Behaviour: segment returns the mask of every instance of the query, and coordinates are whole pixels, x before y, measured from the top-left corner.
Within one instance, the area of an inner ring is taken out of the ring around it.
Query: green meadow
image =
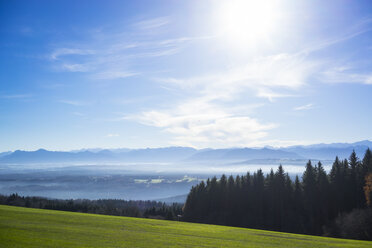
[[[283,247],[287,248],[294,247],[298,248],[305,247],[345,247],[372,248],[372,242],[330,238],[275,232],[242,228],[159,220],[109,216],[46,210],[7,206],[0,205],[0,247],[131,247],[260,247]]]

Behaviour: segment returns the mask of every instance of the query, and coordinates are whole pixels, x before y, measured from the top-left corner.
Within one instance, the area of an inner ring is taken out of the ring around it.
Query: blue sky
[[[109,148],[124,147],[136,148],[143,147],[182,146],[207,147],[282,146],[326,142],[350,142],[372,138],[372,70],[372,3],[368,1],[295,1],[278,0],[268,1],[194,1],[0,1],[0,151],[20,149],[31,150],[41,148],[60,150],[99,147]]]

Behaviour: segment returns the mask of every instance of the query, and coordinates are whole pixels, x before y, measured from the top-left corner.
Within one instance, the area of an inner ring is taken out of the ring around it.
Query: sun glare
[[[233,44],[256,45],[260,42],[268,38],[274,32],[277,23],[279,10],[278,11],[277,1],[270,1],[262,0],[258,1],[248,0],[232,0],[221,2],[217,9],[216,21],[217,25],[218,33],[228,40],[233,42]]]

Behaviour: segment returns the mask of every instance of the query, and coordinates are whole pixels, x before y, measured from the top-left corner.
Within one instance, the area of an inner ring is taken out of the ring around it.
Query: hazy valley
[[[89,149],[78,151],[63,152],[49,151],[41,149],[36,151],[19,151],[3,153],[0,158],[0,189],[3,194],[17,193],[23,195],[48,197],[66,199],[70,198],[103,199],[113,198],[119,199],[176,201],[182,202],[192,186],[209,177],[225,174],[230,175],[244,174],[261,168],[264,172],[269,172],[272,167],[275,171],[279,164],[283,165],[292,178],[296,175],[300,175],[304,170],[306,162],[310,159],[315,162],[321,161],[328,171],[335,157],[347,158],[354,149],[361,158],[367,148],[372,146],[372,142],[367,141],[348,144],[324,144],[279,148],[242,148],[220,149],[205,149],[199,150],[186,147],[174,147],[150,149],[114,149],[110,150],[98,149]]]

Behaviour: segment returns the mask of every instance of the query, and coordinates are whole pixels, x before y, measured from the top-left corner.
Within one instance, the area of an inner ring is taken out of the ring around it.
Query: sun
[[[278,7],[277,1],[273,0],[270,1],[266,0],[231,0],[227,1],[223,1],[219,2],[216,13],[215,18],[217,33],[234,44],[244,44],[245,46],[252,45],[256,45],[264,40],[269,38],[271,34],[275,31],[280,11]]]

